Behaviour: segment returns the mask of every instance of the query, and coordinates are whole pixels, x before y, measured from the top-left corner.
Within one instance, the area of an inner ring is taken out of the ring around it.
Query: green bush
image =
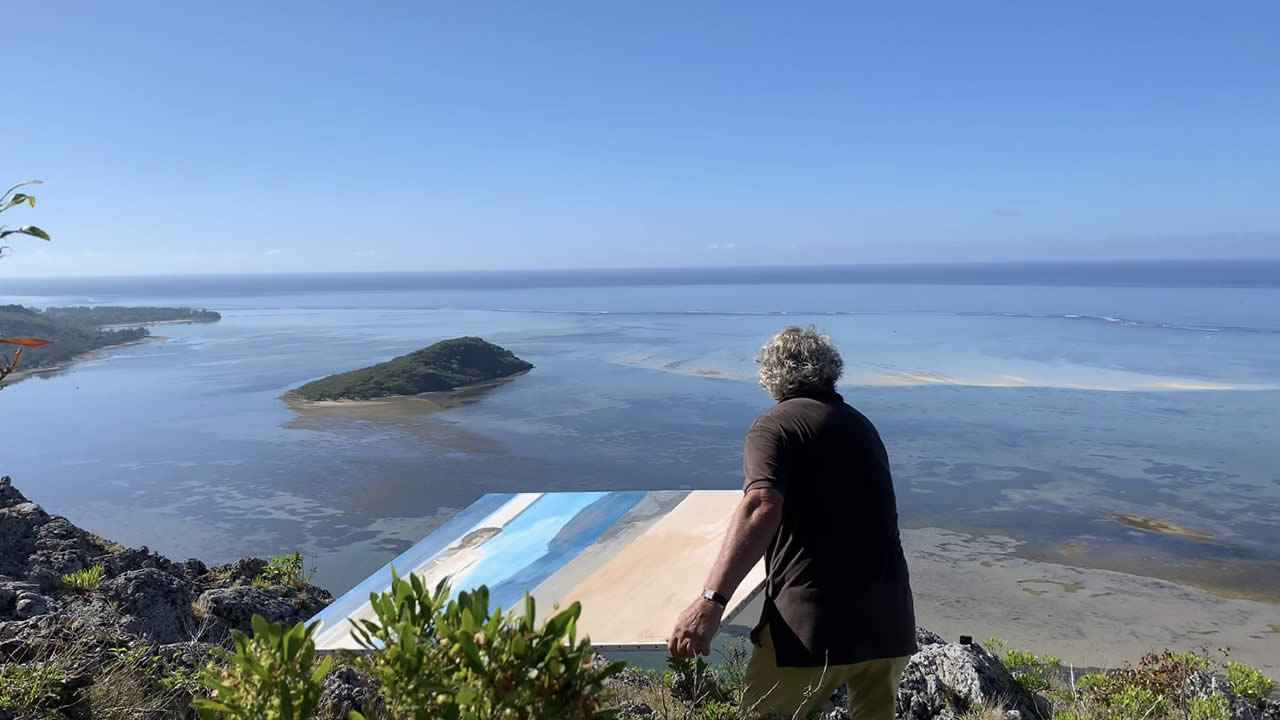
[[[1109,710],[1108,717],[1114,720],[1145,720],[1149,718],[1161,718],[1166,715],[1168,703],[1165,697],[1154,692],[1149,688],[1133,684],[1127,684],[1120,688],[1109,700],[1107,706]]]
[[[56,662],[36,662],[24,665],[16,664],[0,664],[0,709],[17,712],[17,717],[40,717],[68,704],[63,683],[66,677],[65,669]]]
[[[62,575],[62,582],[66,585],[75,589],[85,591],[90,591],[98,588],[104,576],[105,570],[102,565],[95,565],[89,568]]]
[[[323,678],[330,668],[332,657],[318,662],[312,635],[315,625],[307,626],[301,623],[287,629],[256,615],[252,618],[254,636],[250,638],[238,631],[232,631],[235,653],[224,653],[224,664],[210,664],[202,674],[202,682],[210,692],[209,697],[197,698],[194,703],[202,720],[221,718],[240,720],[305,720],[311,716],[320,698]]]
[[[1228,687],[1233,694],[1258,702],[1268,698],[1275,688],[1275,684],[1273,680],[1267,677],[1259,670],[1247,665],[1235,662],[1226,662],[1224,667]]]
[[[1166,651],[1160,653],[1149,653],[1134,667],[1128,667],[1103,675],[1092,673],[1081,677],[1077,682],[1079,697],[1073,709],[1079,716],[1102,718],[1109,720],[1226,720],[1231,716],[1225,698],[1216,694],[1205,697],[1191,696],[1192,678],[1214,670],[1207,654]],[[1232,684],[1233,677],[1241,688],[1248,686],[1253,690],[1265,689],[1267,685],[1249,681],[1254,678],[1265,680],[1256,670],[1249,674],[1243,665],[1233,673],[1231,669],[1234,663],[1226,663],[1228,684],[1238,694],[1249,696]]]
[[[274,556],[269,559],[266,566],[253,581],[256,586],[263,586],[286,585],[297,587],[306,584],[310,578],[304,571],[304,561],[301,553],[295,551],[294,553]]]
[[[355,639],[370,653],[357,661],[378,680],[391,718],[479,720],[493,718],[559,718],[570,720],[612,717],[612,712],[601,708],[606,680],[624,666],[621,662],[598,668],[589,640],[577,637],[576,626],[581,609],[577,602],[535,627],[535,601],[526,593],[523,616],[490,609],[488,589],[483,586],[448,603],[449,588],[444,582],[431,592],[416,575],[403,580],[393,571],[392,587],[386,593],[370,595],[377,621],[353,622]]]
[[[1208,697],[1193,697],[1188,700],[1188,720],[1230,720],[1231,716],[1229,705],[1225,697],[1216,694]]]
[[[1005,643],[999,638],[993,637],[986,642],[986,649],[1000,658],[1022,688],[1033,693],[1041,693],[1052,688],[1051,675],[1061,669],[1062,660],[1051,655],[1039,656],[1032,653],[1013,649],[1006,649]]]

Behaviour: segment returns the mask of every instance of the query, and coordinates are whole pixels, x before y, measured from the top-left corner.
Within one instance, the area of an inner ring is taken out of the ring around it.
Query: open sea
[[[1025,557],[1164,578],[1226,594],[1280,603],[1280,261],[572,272],[247,276],[5,281],[3,301],[41,307],[86,304],[193,306],[221,311],[221,323],[152,327],[165,341],[131,346],[3,389],[0,467],[28,497],[111,540],[211,562],[301,550],[318,571],[314,581],[340,594],[487,491],[739,488],[742,434],[770,399],[753,381],[753,354],[772,332],[787,324],[815,324],[833,336],[847,361],[842,393],[878,425],[893,460],[903,525],[1009,536]],[[454,335],[481,335],[535,364],[536,370],[439,413],[424,413],[413,403],[367,412],[294,412],[278,398],[289,389],[327,374],[372,364]]]

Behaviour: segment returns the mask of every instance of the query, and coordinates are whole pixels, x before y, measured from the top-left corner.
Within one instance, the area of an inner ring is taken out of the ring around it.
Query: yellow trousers
[[[817,709],[842,685],[847,686],[850,717],[854,720],[893,720],[899,682],[909,657],[878,659],[847,665],[820,667],[778,667],[771,637],[767,626],[762,629],[747,668],[742,708],[745,717],[764,718],[804,718]]]

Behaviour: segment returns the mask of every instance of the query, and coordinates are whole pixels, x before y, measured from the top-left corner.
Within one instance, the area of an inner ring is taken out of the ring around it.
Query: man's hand
[[[676,658],[690,658],[696,655],[709,656],[713,637],[719,630],[724,609],[704,599],[697,599],[679,615],[671,634],[667,641],[669,653]]]

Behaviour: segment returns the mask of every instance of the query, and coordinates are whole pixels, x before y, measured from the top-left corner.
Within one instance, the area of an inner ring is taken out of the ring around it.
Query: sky
[[[38,224],[54,237],[52,244],[13,235],[1,270],[10,277],[194,273],[715,266],[793,264],[1241,257],[1280,258],[1280,3],[1270,0],[1229,2],[937,2],[905,3],[471,2],[74,2],[44,0],[6,18],[2,180],[41,179],[37,206],[6,211],[5,224]]]

